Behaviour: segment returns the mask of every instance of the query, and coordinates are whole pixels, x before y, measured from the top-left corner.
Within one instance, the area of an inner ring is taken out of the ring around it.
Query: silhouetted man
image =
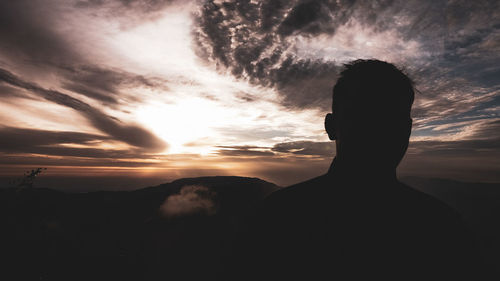
[[[410,113],[414,97],[414,91],[411,80],[392,64],[376,60],[358,60],[346,66],[334,87],[332,113],[326,115],[325,125],[329,138],[336,141],[336,156],[327,174],[283,189],[270,195],[256,219],[249,236],[245,240],[247,244],[244,257],[239,260],[243,264],[236,279],[263,280],[480,280],[475,262],[478,258],[471,239],[459,216],[445,204],[397,181],[396,168],[407,150],[412,124]]]

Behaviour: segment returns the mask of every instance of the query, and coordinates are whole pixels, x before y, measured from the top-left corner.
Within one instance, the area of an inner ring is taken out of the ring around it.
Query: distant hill
[[[456,210],[463,216],[465,220],[475,227],[484,226],[487,232],[500,234],[500,225],[492,221],[500,218],[500,183],[477,183],[463,182],[443,179],[411,177],[401,178],[402,181],[415,188],[443,201]],[[488,225],[487,221],[491,222],[491,225]]]
[[[6,261],[0,274],[0,280],[218,280],[225,261],[230,258],[234,240],[247,226],[247,220],[266,196],[281,187],[256,178],[232,177],[201,177],[180,179],[173,182],[131,191],[71,193],[38,188],[26,189],[0,189],[0,241],[1,257]],[[500,184],[467,183],[448,180],[406,177],[402,181],[447,203],[462,214],[478,237],[490,266],[500,267],[500,226]]]
[[[234,237],[245,228],[245,221],[262,199],[279,187],[271,183],[255,178],[231,177],[202,177],[181,179],[165,184],[133,191],[67,193],[46,189],[0,189],[0,247],[5,269],[0,272],[0,280],[192,280],[216,280],[221,270],[224,258],[228,256]],[[203,209],[188,210],[171,217],[164,216],[162,210],[167,198],[178,198],[171,202],[175,209],[185,210],[192,204],[209,202],[212,214],[202,213]]]
[[[466,222],[477,237],[486,259],[486,261],[491,268],[496,269],[496,276],[499,278],[491,280],[500,280],[500,239],[500,183],[479,183],[463,182],[444,179],[411,177],[401,178],[401,181],[446,203],[460,213]]]

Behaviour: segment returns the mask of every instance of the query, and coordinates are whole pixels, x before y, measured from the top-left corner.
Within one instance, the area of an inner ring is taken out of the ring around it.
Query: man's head
[[[405,74],[390,63],[376,60],[357,60],[346,65],[333,89],[332,113],[327,115],[325,121],[325,127],[331,140],[336,140],[337,158],[341,161],[360,166],[368,165],[383,169],[394,168],[399,164],[407,149],[412,123],[410,115],[411,108],[414,98],[414,91],[412,82]]]

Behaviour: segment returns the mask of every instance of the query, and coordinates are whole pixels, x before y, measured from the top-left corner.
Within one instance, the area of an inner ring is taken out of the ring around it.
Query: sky
[[[72,190],[95,189],[131,189],[170,181],[178,178],[211,175],[232,175],[257,177],[282,185],[288,185],[325,173],[335,153],[334,142],[329,141],[323,127],[324,115],[331,111],[331,91],[342,65],[356,59],[379,59],[393,63],[410,76],[417,90],[412,114],[413,126],[409,149],[398,170],[401,176],[435,177],[478,182],[500,182],[500,3],[496,1],[338,1],[324,0],[298,1],[266,0],[262,1],[88,0],[0,0],[0,178],[4,181],[21,176],[27,170],[40,167],[47,168],[37,180],[40,185]]]

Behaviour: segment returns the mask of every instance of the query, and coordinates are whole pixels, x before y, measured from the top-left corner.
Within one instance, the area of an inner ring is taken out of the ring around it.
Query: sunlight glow
[[[161,138],[165,140],[169,145],[168,154],[183,153],[196,153],[205,154],[210,152],[210,148],[195,148],[191,147],[187,148],[182,145],[196,141],[203,138],[216,136],[212,128],[216,124],[218,125],[230,122],[230,112],[212,102],[199,98],[179,100],[176,104],[166,104],[156,105],[152,104],[141,107],[136,113],[138,120],[150,129]]]

